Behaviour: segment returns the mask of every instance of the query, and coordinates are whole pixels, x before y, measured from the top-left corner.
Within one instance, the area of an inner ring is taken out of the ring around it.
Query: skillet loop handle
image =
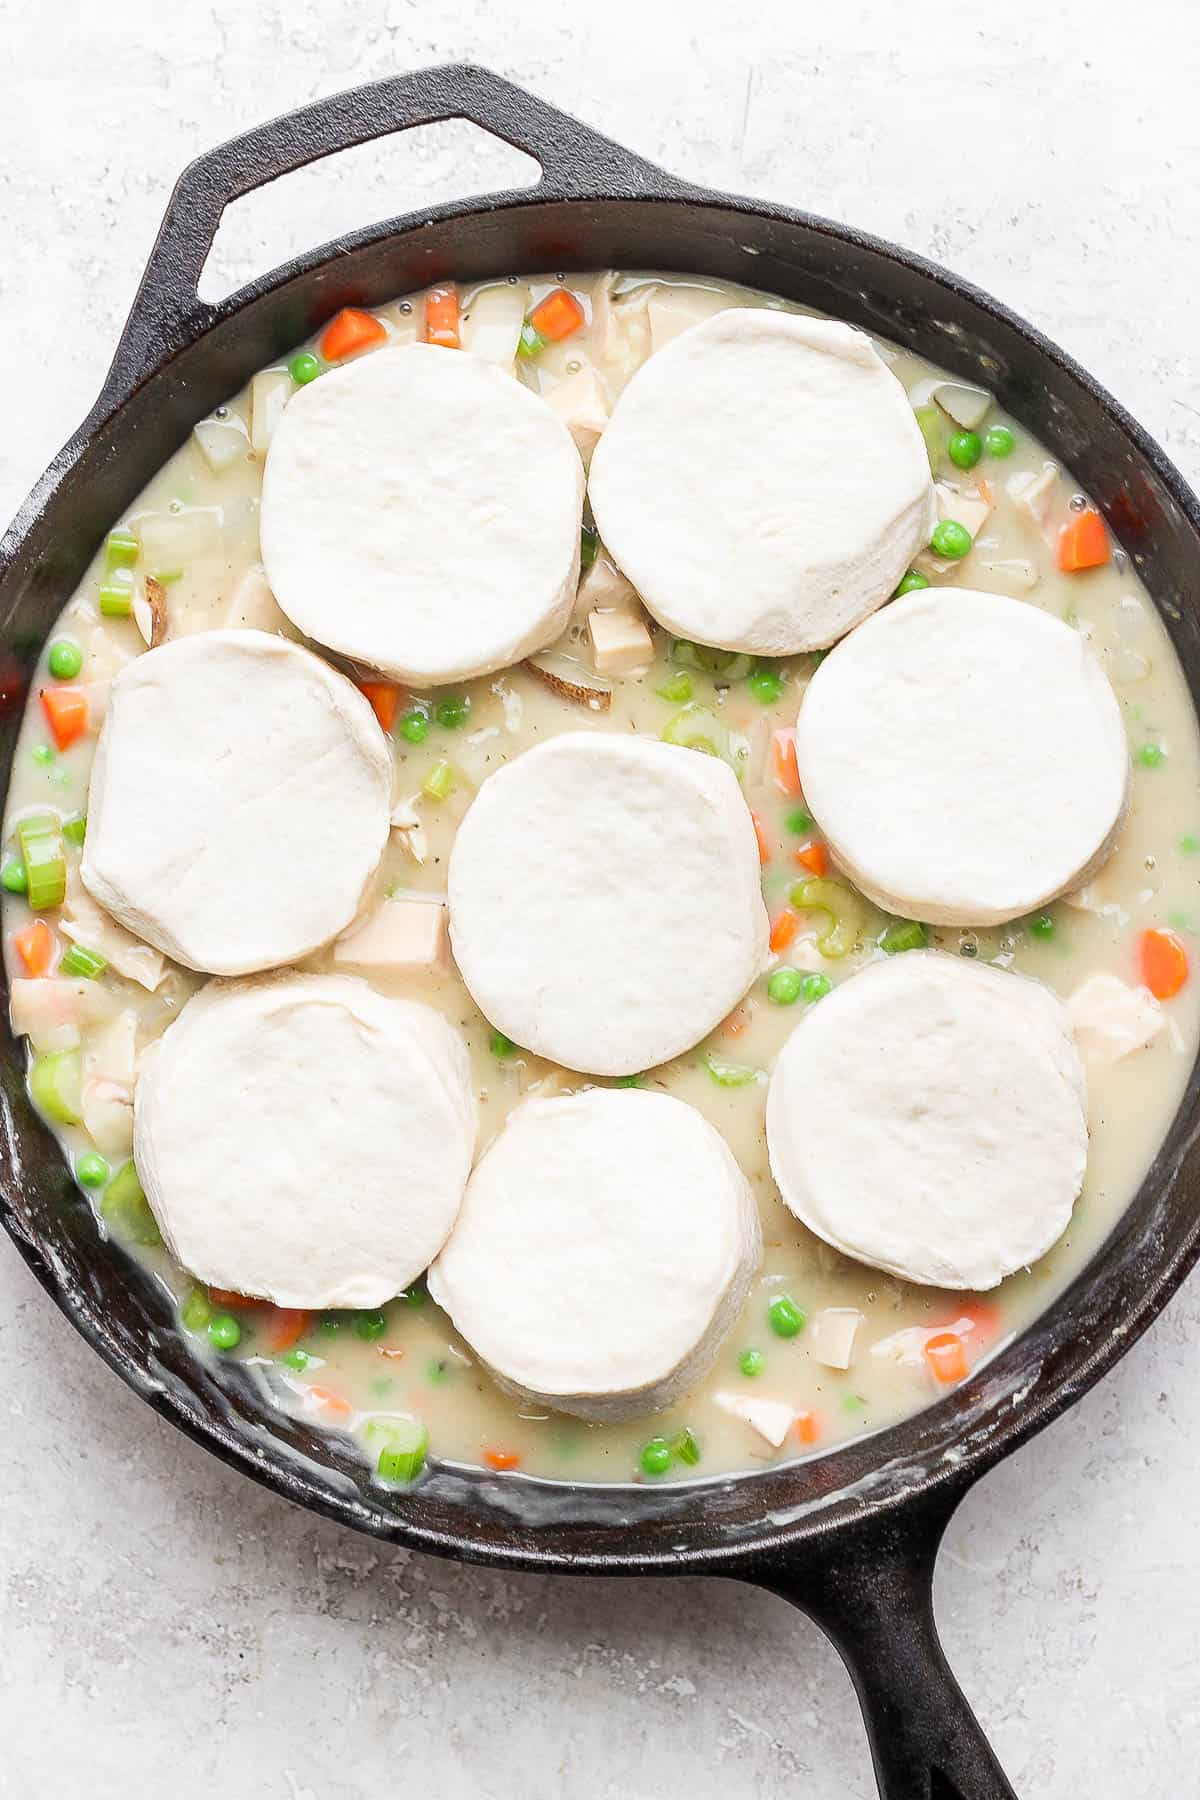
[[[752,1579],[804,1610],[833,1642],[851,1674],[866,1725],[881,1800],[1018,1800],[947,1662],[938,1637],[932,1608],[932,1579],[938,1547],[959,1495],[948,1503],[941,1497],[886,1524],[881,1535],[878,1524],[837,1544],[836,1560],[815,1566],[789,1567],[785,1556],[756,1570]]]
[[[647,161],[488,70],[463,63],[423,69],[332,95],[261,125],[199,157],[183,171],[172,194],[94,417],[115,409],[157,362],[188,344],[219,317],[223,309],[198,300],[198,283],[226,206],[255,189],[332,154],[405,129],[462,118],[532,156],[542,168],[541,179],[525,196],[540,202],[594,196],[618,198],[667,195],[683,186]]]

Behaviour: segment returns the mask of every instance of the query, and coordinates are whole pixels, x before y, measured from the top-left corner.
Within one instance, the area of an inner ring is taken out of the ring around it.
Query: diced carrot
[[[14,935],[13,942],[29,976],[35,978],[48,974],[52,963],[55,944],[54,936],[45,920],[38,919]]]
[[[771,850],[769,837],[763,820],[760,814],[752,810],[751,815],[759,850],[760,864],[764,865],[770,860]]]
[[[378,1353],[383,1357],[390,1360],[399,1360],[403,1358],[405,1354],[404,1349],[398,1347],[386,1346],[378,1346]]]
[[[248,1309],[266,1307],[269,1303],[258,1298],[244,1295],[238,1292],[209,1285],[207,1290],[210,1301],[220,1307]]]
[[[541,336],[551,341],[560,341],[571,335],[585,323],[585,311],[576,296],[562,286],[548,293],[529,314],[529,322]]]
[[[375,347],[387,340],[387,332],[380,320],[368,312],[353,308],[344,308],[327,326],[320,340],[320,353],[326,361],[335,362]]]
[[[734,1038],[740,1037],[746,1030],[750,1022],[750,1015],[745,1006],[740,1005],[728,1015],[719,1028],[723,1036]]]
[[[795,852],[795,861],[818,877],[827,877],[829,870],[829,858],[826,846],[822,843],[814,842],[804,846]]]
[[[354,1410],[350,1403],[340,1394],[334,1390],[320,1385],[309,1386],[308,1394],[314,1403],[329,1415],[340,1418],[351,1416]]]
[[[259,1327],[265,1348],[275,1355],[291,1348],[309,1329],[314,1315],[311,1311],[272,1306]]]
[[[944,1385],[965,1379],[970,1370],[962,1338],[955,1331],[938,1332],[926,1340],[924,1347],[925,1356],[936,1379]]]
[[[81,688],[63,685],[40,690],[42,705],[57,747],[61,751],[65,751],[87,731],[89,720],[89,707],[87,693]]]
[[[799,923],[797,914],[790,909],[785,909],[781,911],[772,924],[769,939],[769,947],[774,952],[782,951],[792,943],[797,933]]]
[[[974,1298],[958,1304],[958,1315],[953,1326],[949,1328],[961,1335],[974,1335],[982,1346],[989,1344],[1002,1334],[1003,1320],[1000,1308],[994,1303],[981,1298]]]
[[[1076,572],[1108,563],[1110,555],[1108,536],[1102,519],[1094,509],[1087,509],[1072,519],[1061,531],[1058,546],[1058,565],[1065,572]]]
[[[800,796],[801,789],[796,757],[794,734],[789,728],[774,732],[771,741],[773,773],[777,784],[787,795]]]
[[[459,298],[457,289],[452,285],[430,288],[425,300],[425,342],[438,346],[457,349],[461,347],[459,324]]]
[[[821,1434],[821,1423],[819,1415],[815,1412],[810,1410],[803,1410],[798,1413],[795,1424],[796,1434],[800,1441],[806,1444],[813,1444],[818,1441]]]
[[[364,681],[359,682],[360,690],[369,701],[384,732],[390,732],[394,724],[402,690],[395,684],[383,681]]]
[[[994,492],[990,482],[981,474],[977,479],[977,488],[981,497],[990,508],[994,505]]]
[[[1159,1001],[1169,999],[1179,992],[1189,976],[1189,961],[1186,949],[1177,935],[1168,929],[1155,927],[1143,931],[1138,943],[1139,962],[1143,983]]]
[[[489,1449],[484,1452],[484,1460],[491,1469],[498,1471],[505,1471],[514,1469],[520,1466],[521,1458],[517,1453]]]

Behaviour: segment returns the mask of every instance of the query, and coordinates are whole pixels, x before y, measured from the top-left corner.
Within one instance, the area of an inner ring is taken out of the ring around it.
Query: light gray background
[[[175,173],[193,153],[308,98],[416,64],[466,57],[490,63],[646,154],[697,178],[848,219],[947,262],[1034,319],[1096,372],[1200,481],[1199,215],[1200,53],[1192,2],[1117,4],[782,3],[574,4],[378,0],[0,1],[5,78],[0,133],[0,512],[6,517],[94,398]],[[722,1584],[514,1579],[386,1551],[289,1508],[213,1462],[146,1411],[90,1356],[4,1244],[0,1266],[0,1794],[172,1795],[172,1800],[338,1800],[405,1791],[486,1800],[708,1795],[860,1800],[874,1792],[851,1688],[829,1647],[779,1600]],[[1199,1287],[1191,1286],[1099,1391],[975,1490],[951,1528],[936,1592],[947,1650],[1023,1796],[1161,1797],[1193,1793],[1200,1750],[1197,1477],[1200,1472]],[[228,284],[339,228],[505,179],[513,158],[454,129],[361,156],[326,179],[296,178],[221,235]]]

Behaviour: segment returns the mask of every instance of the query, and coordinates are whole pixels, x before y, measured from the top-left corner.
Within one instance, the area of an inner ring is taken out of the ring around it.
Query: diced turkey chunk
[[[1014,475],[1006,482],[1006,490],[1010,498],[1039,530],[1044,530],[1050,516],[1053,494],[1059,475],[1058,465],[1048,461],[1039,473],[1023,472]]]
[[[665,285],[651,289],[647,305],[652,352],[657,353],[682,332],[738,304],[731,295],[712,289],[672,285]]]
[[[151,992],[156,990],[164,978],[166,963],[162,953],[137,937],[101,907],[84,889],[77,873],[72,871],[59,929],[72,941],[101,954],[115,972],[137,983]]]
[[[609,419],[610,403],[607,387],[594,367],[586,364],[544,395],[549,406],[562,420],[570,432],[583,460],[587,463]]]
[[[943,482],[937,482],[934,489],[938,521],[953,520],[965,528],[974,542],[990,515],[991,506],[979,490],[963,490]],[[913,566],[926,573],[944,575],[957,568],[961,559],[942,558],[927,546],[915,557]]]
[[[1166,1018],[1159,1002],[1146,987],[1132,987],[1113,975],[1098,974],[1091,977],[1073,992],[1066,1002],[1067,1011],[1079,1050],[1088,1062],[1111,1062],[1146,1047],[1165,1028]]]
[[[777,1449],[782,1445],[796,1417],[795,1412],[787,1403],[730,1393],[717,1393],[713,1397],[717,1406],[751,1426],[768,1444]]]
[[[597,286],[592,306],[591,339],[592,352],[614,398],[651,353],[652,343],[648,306],[655,289],[647,285],[627,296],[615,295],[616,274],[609,274]]]
[[[914,1326],[899,1330],[871,1346],[870,1355],[880,1361],[893,1363],[898,1366],[921,1369],[927,1367],[924,1355],[925,1342],[935,1333],[922,1327]]]
[[[11,1025],[15,1035],[28,1037],[35,1051],[40,1055],[78,1048],[84,1030],[99,1024],[113,1013],[115,1002],[112,989],[94,980],[83,978],[71,980],[59,976],[31,979],[14,978],[10,986]]]
[[[844,1370],[849,1368],[853,1360],[855,1340],[863,1319],[863,1314],[854,1308],[824,1308],[813,1317],[809,1335],[809,1350],[814,1359],[828,1367]]]
[[[412,796],[396,803],[390,818],[391,831],[398,835],[405,850],[420,867],[425,863],[428,853],[428,844],[417,808],[417,796]]]
[[[986,591],[997,591],[1015,597],[1020,597],[1030,592],[1038,583],[1039,577],[1036,567],[1030,560],[1022,558],[996,558],[985,560],[981,557],[974,577],[980,588]]]
[[[632,612],[595,610],[588,614],[588,629],[596,673],[607,675],[629,672],[650,662],[653,656],[653,644],[645,620]]]
[[[133,1008],[126,1008],[92,1038],[85,1052],[84,1059],[81,1113],[84,1126],[97,1148],[107,1157],[127,1157],[132,1151],[134,1125],[133,1102],[136,1050],[137,1016]]]
[[[278,606],[261,563],[253,563],[244,573],[231,594],[223,615],[216,623],[227,628],[259,630],[268,633],[290,633],[289,622]]]
[[[446,908],[442,900],[388,899],[335,943],[332,955],[336,968],[385,973],[431,971],[445,964],[447,947]]]

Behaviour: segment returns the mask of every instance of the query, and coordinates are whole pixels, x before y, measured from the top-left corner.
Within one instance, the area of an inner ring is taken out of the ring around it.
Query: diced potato
[[[993,591],[1017,597],[1032,591],[1039,581],[1038,571],[1032,562],[1023,558],[984,559],[982,555],[974,578],[978,586],[984,591]]]
[[[785,1402],[753,1398],[742,1394],[718,1393],[713,1396],[717,1406],[749,1425],[774,1448],[780,1448],[796,1417],[795,1410]]]
[[[10,985],[11,1022],[14,1033],[19,1036],[28,1036],[36,1052],[49,1054],[78,1047],[84,1030],[111,1016],[116,1003],[111,990],[97,981],[84,978],[74,979],[54,976],[34,979],[15,978]]]
[[[1040,531],[1044,531],[1051,513],[1054,493],[1060,472],[1056,464],[1048,461],[1038,473],[1024,472],[1011,476],[1006,483],[1006,491],[1016,505]]]
[[[333,955],[336,966],[389,973],[422,971],[431,972],[445,965],[447,958],[447,932],[446,905],[438,899],[385,900],[375,911],[335,942]]]
[[[254,376],[250,385],[251,411],[250,443],[256,456],[265,456],[276,426],[294,390],[292,380],[286,369],[268,369]]]
[[[653,658],[653,643],[644,618],[633,612],[596,610],[589,613],[587,621],[594,665],[597,673],[605,675],[625,673],[648,664]]]
[[[127,1007],[92,1037],[84,1054],[81,1114],[84,1126],[98,1149],[108,1158],[128,1156],[132,1148],[134,1119],[133,1110],[137,1014]]]
[[[199,558],[214,551],[220,545],[222,526],[222,509],[215,507],[193,507],[174,512],[152,514],[136,519],[135,527],[141,542],[143,560],[147,574],[161,578],[185,571]]]
[[[527,286],[505,283],[480,290],[471,300],[461,319],[460,338],[463,349],[512,373],[529,298]]]
[[[547,404],[565,423],[573,438],[584,462],[588,463],[610,416],[610,407],[607,389],[594,367],[585,365],[543,395]]]
[[[813,1316],[809,1336],[809,1350],[814,1359],[828,1367],[843,1370],[849,1369],[853,1360],[855,1340],[864,1315],[856,1308],[825,1308]]]
[[[213,473],[219,474],[247,455],[250,448],[249,440],[244,421],[234,413],[223,419],[209,417],[199,422],[194,428],[193,434],[199,450]]]
[[[982,423],[992,403],[992,395],[987,391],[972,385],[935,377],[922,380],[909,390],[909,399],[914,408],[928,404],[931,399],[962,429],[975,429]]]
[[[1085,981],[1067,998],[1066,1007],[1078,1048],[1089,1063],[1112,1062],[1146,1047],[1166,1027],[1166,1016],[1158,1001],[1148,989],[1129,985],[1114,975],[1097,974]]]
[[[231,595],[223,614],[217,623],[226,628],[251,629],[277,634],[290,632],[290,624],[278,606],[261,563],[255,563],[245,571]]]

